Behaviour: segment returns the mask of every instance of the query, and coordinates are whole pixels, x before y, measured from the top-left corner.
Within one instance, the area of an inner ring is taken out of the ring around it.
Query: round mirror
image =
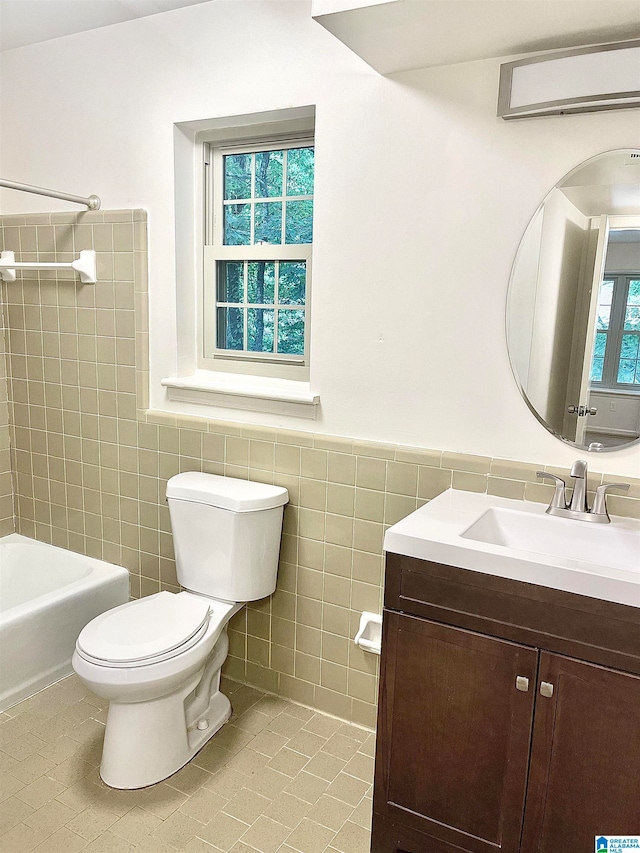
[[[640,150],[624,149],[603,153],[578,166],[553,188],[535,213],[520,243],[512,270],[507,300],[506,326],[509,355],[516,381],[530,409],[547,429],[562,440],[583,450],[610,451],[637,441],[640,436]]]

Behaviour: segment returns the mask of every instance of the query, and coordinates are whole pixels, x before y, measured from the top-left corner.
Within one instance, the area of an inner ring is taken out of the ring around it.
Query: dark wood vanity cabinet
[[[629,607],[388,553],[377,738],[372,853],[461,853],[592,853],[596,835],[640,835],[640,608]]]

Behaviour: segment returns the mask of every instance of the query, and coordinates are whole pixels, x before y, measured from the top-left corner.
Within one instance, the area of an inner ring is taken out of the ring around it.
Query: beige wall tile
[[[329,482],[348,485],[354,485],[356,477],[356,457],[342,453],[329,452],[328,457],[328,476]]]
[[[543,465],[530,464],[500,459],[491,459],[490,474],[495,477],[526,481],[537,482],[536,472],[543,469]]]
[[[201,470],[276,483],[288,489],[277,591],[270,599],[252,604],[235,617],[229,632],[231,653],[225,669],[230,675],[372,726],[375,719],[377,659],[354,646],[352,639],[362,610],[381,611],[384,564],[382,546],[384,528],[450,487],[548,502],[552,488],[535,480],[536,465],[473,455],[399,446],[303,432],[145,411],[148,379],[148,301],[146,291],[146,221],[141,211],[100,211],[95,214],[61,214],[0,218],[5,238],[23,252],[58,257],[94,246],[99,254],[100,280],[96,286],[74,288],[44,277],[5,287],[6,363],[0,348],[0,531],[21,530],[39,538],[123,564],[130,569],[132,596],[178,588],[168,510],[164,497],[167,478],[182,470]],[[638,515],[640,480],[627,496],[610,496],[611,511]],[[589,483],[591,491],[604,477],[593,471]]]
[[[381,586],[383,581],[384,565],[384,560],[382,554],[377,554],[354,550],[353,554],[352,573],[353,580],[361,581]]]
[[[292,446],[281,444],[275,444],[275,472],[289,474],[299,476],[300,472],[301,456],[299,447]]]
[[[356,467],[356,485],[361,489],[368,489],[384,491],[385,487],[387,462],[382,459],[378,459],[365,457],[358,457]]]
[[[516,480],[504,479],[497,477],[489,476],[487,482],[487,493],[518,500],[524,500],[525,486],[525,482]]]
[[[326,481],[328,470],[328,451],[305,448],[301,448],[301,473],[302,477],[307,477]]]
[[[420,466],[418,478],[418,498],[429,500],[451,487],[452,483],[452,471],[448,469],[425,466]]]
[[[299,523],[299,533],[301,537],[320,541],[324,541],[326,513],[320,511],[303,508],[300,508]]]
[[[272,472],[274,471],[275,449],[275,445],[271,442],[255,440],[250,440],[250,451],[249,455],[251,467]]]
[[[346,666],[342,666],[324,659],[321,664],[321,676],[320,683],[322,687],[344,694],[347,692],[347,675],[348,671]]]
[[[455,471],[460,471],[483,474],[487,474],[491,466],[491,459],[487,457],[468,454],[448,452],[443,452],[442,456],[441,467],[445,468],[450,468]]]
[[[298,594],[297,603],[296,619],[298,626],[305,626],[320,629],[322,624],[322,599],[308,598]]]
[[[350,637],[350,614],[347,608],[326,603],[323,607],[323,630],[329,633],[335,634],[342,637]]]
[[[418,506],[418,502],[416,498],[406,496],[397,494],[386,494],[384,520],[385,525],[391,525],[404,518],[412,512],[416,510]]]
[[[232,436],[227,436],[225,444],[225,451],[226,453],[225,460],[228,464],[238,466],[248,466],[249,462],[249,440]]]
[[[322,570],[324,565],[324,557],[325,547],[323,541],[314,540],[300,536],[298,547],[298,560],[300,565],[310,568]]]
[[[365,551],[377,554],[382,554],[383,524],[356,519],[354,523],[354,529],[353,546],[356,550]]]
[[[299,595],[309,598],[313,598],[319,601],[322,600],[323,580],[323,576],[322,572],[300,566],[297,572],[297,590]]]
[[[327,485],[327,503],[326,507],[328,512],[348,516],[354,516],[355,499],[356,491],[352,486],[329,482]]]
[[[326,574],[324,580],[324,589],[323,600],[328,603],[343,606],[348,606],[350,601],[351,591],[351,582],[349,578]]]
[[[304,477],[300,479],[300,506],[325,512],[327,500],[327,485],[325,481],[309,479]]]
[[[352,570],[353,551],[349,546],[345,546],[326,543],[324,550],[324,570],[327,575],[336,575],[346,578],[350,578]]]
[[[487,487],[487,476],[479,473],[469,473],[462,471],[453,471],[453,477],[452,484],[453,488],[473,492],[485,492]]]
[[[372,704],[377,701],[377,681],[376,677],[367,673],[358,672],[357,670],[351,669],[348,673],[348,695],[365,702]]]
[[[333,634],[323,630],[322,635],[322,658],[342,665],[347,666],[349,659],[349,649],[350,639]]]
[[[343,516],[326,513],[326,520],[325,537],[326,543],[351,548],[354,534],[354,520]]]
[[[399,462],[389,462],[387,466],[387,478],[386,487],[388,492],[414,497],[417,495],[418,465]]]
[[[294,663],[295,667],[295,677],[307,682],[314,684],[320,684],[320,658],[297,651],[296,650]]]
[[[355,493],[355,504],[354,513],[356,518],[380,522],[384,521],[384,511],[385,495],[384,491],[375,491],[371,489],[360,488],[356,488]]]
[[[358,581],[353,581],[351,589],[351,608],[356,611],[368,611],[376,613],[381,612],[381,590],[380,586]]]
[[[319,629],[307,626],[297,622],[296,629],[295,650],[299,652],[319,658],[321,653],[321,633]]]

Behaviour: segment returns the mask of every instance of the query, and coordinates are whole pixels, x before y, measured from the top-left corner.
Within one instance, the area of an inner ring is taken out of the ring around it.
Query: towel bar
[[[78,273],[82,283],[96,283],[96,254],[94,250],[81,250],[79,258],[69,263],[16,262],[14,251],[2,251],[0,259],[0,275],[4,281],[12,282],[16,280],[16,270],[58,270],[71,269]]]

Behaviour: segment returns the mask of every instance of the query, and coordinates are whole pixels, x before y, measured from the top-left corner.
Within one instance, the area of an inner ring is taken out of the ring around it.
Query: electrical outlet
[[[616,412],[617,410],[617,401],[613,400],[611,400],[609,406],[609,411],[612,412]]]

